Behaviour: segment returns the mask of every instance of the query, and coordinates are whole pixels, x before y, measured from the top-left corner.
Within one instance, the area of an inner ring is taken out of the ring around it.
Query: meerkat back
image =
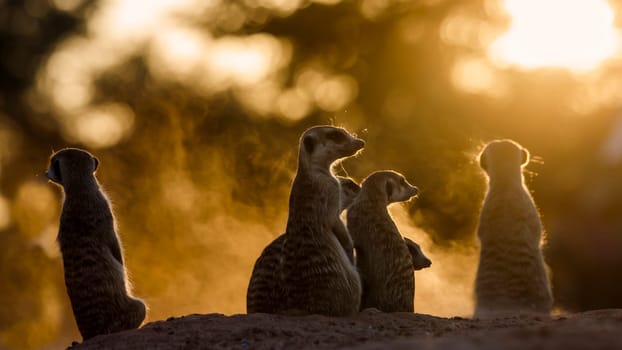
[[[475,317],[484,317],[501,313],[524,312],[549,313],[552,305],[552,300],[549,282],[541,249],[542,227],[539,215],[533,200],[524,183],[522,169],[529,162],[529,153],[515,142],[508,140],[497,140],[489,143],[480,155],[480,165],[489,178],[488,190],[482,207],[477,231],[481,249],[475,287],[476,301]]]
[[[68,148],[57,152],[51,156],[49,169],[45,172],[48,178],[63,189],[64,197],[57,240],[62,254],[66,288],[69,296],[76,322],[82,336],[85,340],[95,336],[139,327],[145,318],[146,308],[143,302],[129,295],[126,272],[123,263],[123,256],[118,237],[115,231],[114,218],[107,199],[101,190],[94,175],[99,163],[95,157],[83,150]]]
[[[301,137],[297,172],[293,182],[290,194],[289,213],[283,248],[283,258],[282,269],[286,299],[286,314],[321,314],[331,316],[345,316],[357,313],[360,301],[360,282],[357,270],[343,247],[343,242],[351,240],[343,223],[339,217],[340,211],[340,196],[339,183],[332,172],[332,166],[339,160],[353,155],[364,147],[364,142],[340,128],[324,126],[308,129]]]
[[[387,209],[389,204],[408,200],[418,194],[418,189],[408,183],[401,174],[391,171],[379,171],[370,175],[362,182],[360,193],[348,210],[347,217],[348,229],[353,238],[357,257],[357,264],[361,275],[362,289],[361,309],[373,308],[386,312],[414,312],[414,291],[415,287],[414,274],[414,263],[415,257],[393,221]],[[411,241],[415,248],[420,248]],[[422,260],[421,264],[426,265]]]
[[[256,261],[252,272],[247,291],[247,313],[277,313],[282,310],[284,297],[283,281],[280,275],[283,252],[283,245],[286,234],[281,234],[265,247],[260,256]],[[340,183],[341,201],[341,211],[345,210],[352,202],[360,190],[360,186],[350,178],[346,177],[337,177]],[[343,249],[347,251],[348,247],[343,245]]]
[[[283,281],[280,275],[282,256],[282,252],[285,235],[281,234],[268,245],[264,249],[254,265],[247,291],[247,313],[278,313],[282,307],[285,296],[282,286]]]

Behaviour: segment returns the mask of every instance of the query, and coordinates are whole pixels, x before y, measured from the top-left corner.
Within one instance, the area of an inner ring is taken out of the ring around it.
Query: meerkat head
[[[99,163],[98,159],[86,151],[74,148],[67,148],[54,153],[50,158],[50,165],[46,172],[47,179],[65,188],[71,182],[82,182],[83,180],[92,178],[94,173],[97,169]]]
[[[331,126],[316,126],[305,131],[302,136],[300,142],[300,160],[309,165],[324,168],[328,168],[338,160],[354,155],[365,146],[365,142],[349,133],[345,129]]]
[[[419,245],[413,241],[407,238],[403,238],[408,248],[411,255],[413,264],[414,270],[420,270],[424,268],[430,267],[432,263],[430,259],[425,256],[421,249]]]
[[[517,143],[511,140],[496,140],[489,142],[479,156],[479,162],[481,167],[489,176],[493,173],[501,173],[507,175],[515,173],[517,169],[520,176],[520,169],[528,164],[530,159],[530,156],[528,151]]]
[[[361,191],[366,192],[368,196],[378,196],[385,199],[387,205],[391,203],[406,201],[418,195],[419,191],[417,187],[410,184],[404,177],[404,176],[394,171],[387,170],[389,171],[377,171],[368,176],[361,184]]]
[[[347,209],[353,202],[355,198],[359,193],[361,188],[355,181],[348,177],[336,176],[340,184],[340,188],[341,210]]]

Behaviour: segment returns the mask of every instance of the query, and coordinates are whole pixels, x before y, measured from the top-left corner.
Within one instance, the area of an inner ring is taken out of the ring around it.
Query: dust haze
[[[453,242],[440,245],[434,244],[429,234],[416,226],[404,206],[399,203],[390,206],[390,212],[402,235],[411,239],[420,245],[423,252],[433,262],[430,267],[415,272],[415,312],[446,317],[460,316],[465,317],[471,317],[474,309],[474,286],[475,276],[479,259],[479,251],[476,241],[475,236],[462,242]]]

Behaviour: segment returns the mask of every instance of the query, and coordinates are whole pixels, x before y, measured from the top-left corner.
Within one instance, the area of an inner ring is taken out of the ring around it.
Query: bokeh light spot
[[[504,87],[496,77],[494,70],[485,60],[477,58],[463,58],[456,62],[451,72],[451,81],[456,88],[469,93],[479,94],[498,97],[504,94]]]
[[[298,89],[291,89],[287,90],[280,95],[277,102],[279,111],[282,115],[289,119],[295,120],[299,120],[308,115],[311,109],[311,105],[309,99],[306,94]]]
[[[213,79],[217,82],[227,84],[251,85],[256,83],[267,77],[272,70],[289,61],[288,55],[277,39],[271,36],[263,34],[258,34],[243,38],[231,37],[223,38],[214,43],[210,50],[210,54],[208,57],[208,65]]]
[[[373,19],[381,16],[389,5],[389,0],[363,0],[360,4],[360,10],[362,15],[370,19]]]
[[[150,68],[159,76],[163,78],[178,78],[182,79],[187,78],[197,70],[203,58],[206,54],[207,39],[206,35],[195,30],[187,29],[171,29],[166,31],[154,39],[150,60]]]
[[[41,182],[30,181],[21,185],[18,190],[14,199],[12,210],[13,218],[19,231],[29,239],[33,240],[39,237],[50,223],[55,221],[59,210],[59,200],[53,191],[56,190],[49,184]]]
[[[326,5],[335,5],[341,2],[341,0],[312,0],[312,2],[321,4]]]
[[[354,99],[358,93],[358,85],[354,79],[346,75],[336,75],[326,79],[319,84],[314,94],[315,101],[320,108],[326,111],[335,111],[344,107]]]
[[[118,143],[130,134],[133,128],[134,118],[134,114],[130,108],[122,104],[113,103],[89,110],[69,120],[66,125],[66,129],[69,137],[92,148],[103,148],[112,146]]]
[[[6,197],[0,195],[0,230],[6,229],[10,224],[11,222],[11,218],[10,203],[7,199]]]
[[[439,34],[444,43],[455,46],[475,48],[486,48],[494,39],[495,32],[492,28],[489,22],[477,18],[467,13],[466,11],[454,10],[454,12],[449,14],[443,21],[439,29]]]
[[[63,11],[70,12],[75,10],[84,3],[84,0],[51,0],[52,4],[58,9]]]

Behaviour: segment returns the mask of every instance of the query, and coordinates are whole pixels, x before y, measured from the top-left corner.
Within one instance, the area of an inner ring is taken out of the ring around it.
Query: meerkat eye
[[[314,137],[310,135],[308,135],[304,137],[303,141],[303,145],[305,150],[308,154],[312,154],[315,148],[315,142],[316,144]]]
[[[57,159],[53,159],[52,162],[52,169],[54,173],[54,174],[60,181],[61,177],[60,162],[58,159]]]
[[[481,155],[479,160],[480,162],[480,167],[485,170],[487,170],[487,162],[486,155],[485,153]]]
[[[385,189],[387,194],[387,198],[391,199],[393,192],[393,185],[391,181],[387,181],[385,186],[387,187]]]
[[[346,141],[347,137],[345,136],[343,132],[339,131],[330,131],[326,136],[328,139],[336,143],[341,143],[345,141]]]

